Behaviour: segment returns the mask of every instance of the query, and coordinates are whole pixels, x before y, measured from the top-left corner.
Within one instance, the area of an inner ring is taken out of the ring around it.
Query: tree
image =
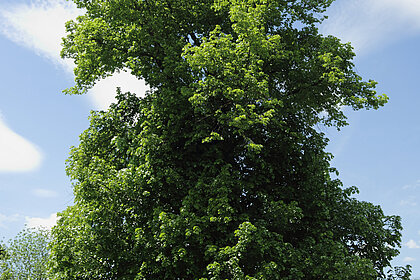
[[[50,231],[43,229],[31,229],[25,228],[6,244],[2,244],[2,253],[0,257],[0,279],[4,280],[9,279],[13,280],[28,279],[40,280],[47,279],[48,273],[47,263],[49,254],[48,245],[50,238]]]
[[[347,124],[341,107],[377,109],[387,102],[387,96],[375,94],[375,81],[364,81],[353,71],[353,48],[336,38],[319,34],[317,27],[332,0],[211,0],[198,1],[72,0],[87,12],[75,21],[67,22],[68,36],[64,38],[62,56],[75,59],[75,86],[66,93],[84,94],[99,79],[118,71],[128,70],[137,77],[145,79],[152,89],[142,98],[117,90],[118,101],[105,112],[92,112],[90,126],[80,137],[80,145],[72,148],[66,171],[74,183],[75,204],[61,213],[61,218],[53,231],[51,269],[57,279],[386,279],[408,279],[409,268],[399,268],[388,276],[386,272],[392,258],[397,255],[401,240],[401,224],[399,216],[385,216],[380,207],[353,198],[356,188],[343,188],[340,181],[331,177],[337,171],[328,164],[332,156],[324,151],[328,140],[316,127],[322,125],[341,127]]]

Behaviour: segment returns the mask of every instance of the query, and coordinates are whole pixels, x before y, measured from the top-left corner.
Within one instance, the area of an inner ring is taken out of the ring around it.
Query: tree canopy
[[[118,102],[105,111],[92,113],[90,126],[80,137],[80,145],[71,149],[66,171],[74,183],[75,204],[65,210],[53,231],[51,269],[57,279],[382,279],[408,279],[409,269],[401,268],[387,277],[387,270],[401,243],[401,224],[399,216],[385,216],[379,206],[353,198],[356,188],[343,188],[329,162],[332,156],[324,151],[328,140],[315,126],[322,125],[341,127],[346,125],[343,105],[356,109],[377,109],[386,103],[388,97],[375,93],[375,81],[365,81],[354,71],[352,46],[332,36],[319,35],[318,26],[332,0],[207,0],[199,1],[183,0],[143,1],[133,0],[73,0],[86,13],[67,25],[68,36],[64,38],[62,55],[75,61],[75,86],[66,93],[84,93],[99,79],[120,71],[128,71],[147,82],[151,89],[141,98],[129,93],[117,93]]]
[[[31,229],[25,228],[6,244],[0,244],[0,280],[19,280],[27,279],[46,280],[48,275],[48,269],[47,264],[49,255],[48,244],[50,240],[50,231],[41,228],[37,229]]]

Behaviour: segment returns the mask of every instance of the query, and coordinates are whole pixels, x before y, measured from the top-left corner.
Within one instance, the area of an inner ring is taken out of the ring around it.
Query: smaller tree
[[[48,279],[47,274],[48,270],[47,265],[49,253],[48,246],[50,239],[50,231],[41,228],[33,229],[26,228],[18,233],[15,238],[11,239],[5,244],[0,244],[0,280],[13,279],[32,279],[41,280]]]

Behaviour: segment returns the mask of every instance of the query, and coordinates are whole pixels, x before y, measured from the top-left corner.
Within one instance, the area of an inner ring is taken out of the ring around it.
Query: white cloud
[[[36,228],[41,227],[49,229],[56,225],[58,219],[57,214],[58,213],[54,213],[49,216],[50,217],[45,218],[33,217],[25,217],[26,222],[26,226],[29,228]]]
[[[20,215],[19,214],[9,215],[5,215],[0,213],[0,228],[6,229],[9,227],[6,224],[11,222],[15,222],[19,220],[20,219]]]
[[[139,96],[144,96],[145,91],[150,88],[145,84],[144,80],[139,80],[134,76],[127,72],[121,71],[120,73],[116,73],[112,76],[98,82],[92,89],[90,93],[94,103],[97,109],[106,109],[111,103],[115,102],[115,98],[116,88],[120,87],[122,92],[131,91],[129,92],[135,93]]]
[[[400,205],[405,206],[415,206],[417,205],[416,196],[412,196],[408,197],[408,199],[402,200],[400,201]]]
[[[71,71],[73,64],[69,61],[65,61],[60,58],[61,43],[61,39],[65,34],[65,22],[81,14],[80,10],[78,10],[73,2],[64,0],[36,0],[29,3],[23,3],[5,6],[0,6],[0,32],[15,43],[22,45],[31,49],[38,54],[46,57],[55,63],[57,63]]]
[[[401,200],[400,203],[400,205],[405,206],[416,206],[417,204],[418,203],[408,200]]]
[[[35,189],[34,191],[33,189],[33,194],[38,197],[43,198],[51,198],[56,197],[58,196],[57,192],[51,190],[43,189]]]
[[[420,187],[420,180],[417,180],[415,183],[411,184],[404,185],[402,188],[404,190],[414,190]]]
[[[7,7],[0,5],[0,32],[15,43],[22,45],[34,51],[39,55],[46,57],[54,63],[63,67],[72,76],[74,64],[71,60],[64,60],[60,58],[61,42],[61,38],[65,36],[65,23],[69,20],[73,19],[82,13],[72,1],[60,0],[37,0],[29,4],[17,4]],[[130,91],[142,97],[148,88],[144,82],[125,72],[121,72],[98,82],[88,95],[96,109],[106,109],[115,99],[116,87],[121,87],[123,92]]]
[[[412,262],[416,260],[415,258],[409,257],[405,257],[403,260],[403,262]]]
[[[408,248],[413,249],[415,249],[420,248],[420,246],[415,242],[417,241],[415,241],[411,239],[412,240],[410,240],[406,243],[405,244]]]
[[[32,143],[10,129],[2,119],[0,115],[0,172],[24,172],[33,170],[37,168],[41,165],[42,159],[42,154],[39,148]]]
[[[416,0],[353,0],[349,1],[336,1],[327,12],[329,19],[324,22],[321,27],[321,32],[334,35],[342,39],[346,42],[350,41],[358,53],[363,52],[367,52],[380,45],[388,43],[414,32],[420,32],[420,1]]]

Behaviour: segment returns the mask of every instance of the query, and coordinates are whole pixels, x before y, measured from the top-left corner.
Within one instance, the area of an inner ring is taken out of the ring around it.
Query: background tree
[[[3,255],[0,258],[0,279],[4,280],[8,279],[19,280],[27,279],[40,280],[47,279],[48,271],[47,263],[49,254],[48,245],[50,238],[50,233],[48,230],[39,228],[37,229],[31,229],[25,228],[6,244],[2,244]]]
[[[83,93],[101,78],[126,69],[139,78],[144,78],[151,88],[144,98],[118,92],[118,101],[106,112],[92,112],[90,127],[80,136],[80,145],[72,149],[66,171],[74,182],[75,204],[61,213],[61,218],[53,231],[51,269],[57,279],[385,279],[408,279],[409,268],[399,268],[388,276],[386,272],[392,258],[397,255],[401,240],[400,217],[384,215],[380,207],[351,198],[357,188],[343,189],[340,181],[331,177],[335,170],[328,164],[332,156],[324,151],[328,140],[315,125],[342,127],[347,123],[341,107],[376,109],[385,104],[388,97],[376,94],[374,81],[365,82],[353,70],[353,52],[350,44],[342,44],[336,37],[319,35],[317,26],[323,19],[322,14],[332,1],[328,0],[301,0],[296,1],[262,0],[199,1],[185,0],[144,1],[128,0],[101,1],[73,0],[86,14],[67,24],[68,35],[64,40],[63,56],[75,59],[76,85],[67,93]]]

